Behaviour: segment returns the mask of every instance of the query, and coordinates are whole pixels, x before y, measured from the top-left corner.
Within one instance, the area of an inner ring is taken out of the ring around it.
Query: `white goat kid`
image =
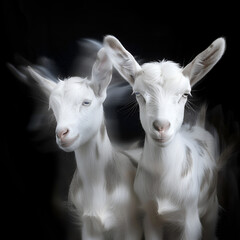
[[[141,239],[142,232],[139,219],[137,199],[133,189],[133,183],[136,171],[126,156],[115,151],[112,146],[109,139],[104,122],[103,103],[106,97],[106,90],[112,75],[112,66],[103,48],[98,53],[98,57],[92,69],[92,76],[91,80],[74,77],[56,83],[42,76],[31,67],[28,68],[31,75],[39,84],[42,89],[49,97],[49,103],[57,122],[56,133],[56,139],[57,143],[61,149],[67,152],[74,151],[77,164],[77,168],[73,177],[69,192],[69,199],[76,209],[77,213],[80,217],[82,222],[82,240],[116,239],[137,240]]]
[[[219,157],[217,142],[216,138],[204,129],[205,117],[205,109],[202,110],[194,127],[186,124],[182,125],[184,117],[184,108],[192,87],[216,64],[223,54],[225,49],[225,41],[222,37],[214,41],[211,45],[184,68],[180,68],[177,64],[169,61],[146,63],[140,66],[133,57],[114,36],[105,36],[104,46],[115,67],[119,72],[131,85],[136,96],[140,109],[140,119],[146,134],[144,147],[142,156],[138,166],[137,174],[135,179],[134,188],[146,213],[144,220],[144,230],[146,240],[165,239],[178,239],[191,240],[206,239],[215,239],[215,229],[218,212],[218,201],[216,193],[218,161]]]

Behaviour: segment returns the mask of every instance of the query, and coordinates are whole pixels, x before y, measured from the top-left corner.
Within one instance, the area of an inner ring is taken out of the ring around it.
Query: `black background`
[[[1,134],[3,158],[1,158],[2,196],[3,201],[1,214],[2,226],[6,233],[7,239],[21,238],[26,239],[76,239],[77,226],[70,224],[71,220],[66,212],[62,210],[62,202],[66,201],[68,188],[74,168],[74,161],[71,154],[61,152],[51,145],[55,141],[54,132],[50,132],[47,143],[36,137],[39,133],[29,131],[28,127],[37,102],[30,89],[12,75],[6,66],[7,61],[13,63],[15,54],[19,54],[34,64],[40,56],[50,57],[56,62],[60,69],[59,75],[68,76],[68,71],[72,61],[76,54],[76,41],[82,38],[91,38],[101,41],[105,35],[110,34],[116,36],[131,53],[144,61],[153,61],[167,59],[185,65],[209,45],[218,37],[225,37],[227,44],[226,52],[220,61],[196,88],[194,97],[208,102],[210,109],[221,103],[226,118],[230,112],[239,124],[239,29],[237,7],[228,2],[220,6],[201,3],[197,3],[193,6],[183,6],[184,11],[178,6],[173,7],[172,1],[167,7],[159,3],[144,3],[147,7],[130,7],[121,1],[95,5],[93,1],[64,1],[60,2],[46,1],[19,1],[7,0],[2,2],[3,30],[1,48],[1,70],[2,74],[1,85]],[[221,220],[218,227],[218,233],[219,239],[239,239],[239,199],[238,186],[228,189],[228,195],[235,196],[226,202],[226,210],[221,212]],[[238,174],[239,168],[239,162],[233,172]]]

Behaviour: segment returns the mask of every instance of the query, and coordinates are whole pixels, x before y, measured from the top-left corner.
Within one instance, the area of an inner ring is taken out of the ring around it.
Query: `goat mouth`
[[[153,138],[154,140],[158,142],[163,143],[167,142],[169,139],[170,138]]]
[[[167,136],[161,137],[152,136],[152,138],[156,143],[163,144],[168,144],[166,143],[171,142],[169,141],[173,138],[171,136]]]
[[[62,141],[60,142],[60,146],[63,148],[67,148],[71,146],[77,139],[79,135],[75,136],[74,138],[67,140]]]

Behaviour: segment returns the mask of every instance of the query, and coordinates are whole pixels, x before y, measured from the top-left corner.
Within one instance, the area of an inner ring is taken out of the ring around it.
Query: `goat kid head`
[[[223,55],[225,48],[225,40],[221,38],[216,39],[208,48],[196,56],[186,67],[182,68],[177,64],[170,61],[166,61],[146,63],[140,66],[135,59],[122,45],[119,40],[112,36],[106,36],[104,40],[104,47],[114,66],[119,72],[131,85],[136,96],[140,109],[140,121],[147,135],[153,139],[155,143],[161,146],[166,146],[174,137],[177,132],[180,128],[183,122],[185,105],[188,97],[191,93],[191,88],[208,73]]]
[[[106,89],[111,80],[112,72],[112,66],[103,48],[99,50],[97,58],[92,68],[92,73],[91,80],[85,79],[78,77],[73,77],[63,80],[65,81],[60,80],[56,83],[40,75],[36,70],[31,67],[27,68],[32,77],[35,79],[42,90],[49,98],[49,106],[53,111],[57,123],[56,130],[56,142],[61,149],[67,152],[73,151],[90,140],[97,132],[103,121],[103,108],[102,104],[106,97]]]

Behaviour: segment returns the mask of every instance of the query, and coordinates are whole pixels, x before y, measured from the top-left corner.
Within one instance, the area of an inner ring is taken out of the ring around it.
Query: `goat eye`
[[[192,94],[188,93],[185,93],[181,96],[184,98],[186,98]]]
[[[141,92],[135,92],[135,96],[138,97],[143,96],[139,93]]]
[[[90,106],[91,102],[90,100],[84,100],[82,103],[83,106]]]
[[[185,92],[187,93],[182,94],[179,99],[178,102],[178,103],[182,102],[182,101],[187,99],[189,95],[190,97],[191,95],[191,93],[189,92]]]
[[[138,102],[141,103],[146,103],[146,101],[143,95],[139,92],[134,92],[135,95]]]

